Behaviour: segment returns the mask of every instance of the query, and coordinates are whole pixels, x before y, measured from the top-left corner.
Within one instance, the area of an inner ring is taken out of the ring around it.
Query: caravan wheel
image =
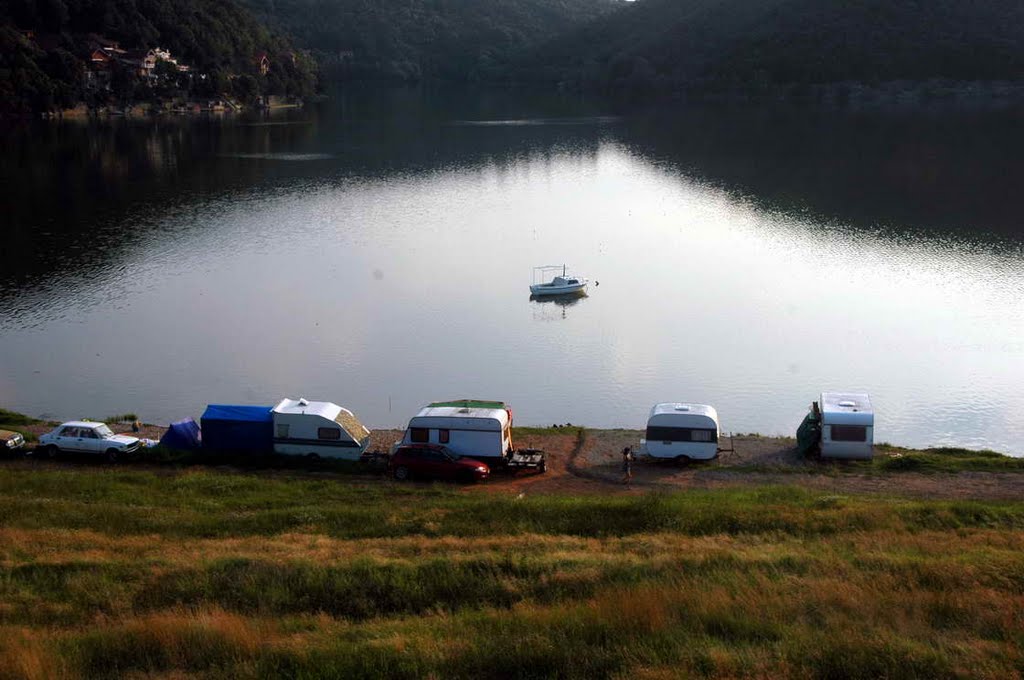
[[[684,455],[680,455],[675,458],[675,463],[681,467],[687,466],[692,461],[688,456]]]

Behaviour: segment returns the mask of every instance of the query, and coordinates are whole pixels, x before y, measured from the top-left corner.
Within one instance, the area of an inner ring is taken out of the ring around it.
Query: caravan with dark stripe
[[[274,432],[273,440],[275,453],[297,455],[312,455],[328,458],[358,460],[370,444],[370,432],[355,416],[351,411],[331,402],[310,401],[304,398],[296,400],[285,398],[272,409]]]
[[[486,400],[463,399],[459,400],[431,403],[410,420],[402,440],[395,445],[428,444],[443,445],[456,454],[491,463],[503,461],[512,448],[511,428],[512,424],[512,410],[503,402]]]
[[[654,458],[682,460],[709,460],[717,455],[720,429],[717,412],[712,406],[700,404],[672,403],[657,403],[651,410],[647,423],[645,438],[641,440],[636,453]]]

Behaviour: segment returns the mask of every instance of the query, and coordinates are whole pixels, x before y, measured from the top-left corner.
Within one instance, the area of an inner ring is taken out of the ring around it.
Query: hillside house
[[[91,50],[89,57],[89,65],[91,69],[100,70],[105,70],[109,69],[110,65],[113,60],[113,56],[101,48]]]
[[[154,50],[133,50],[127,52],[120,57],[120,61],[136,76],[144,78],[149,78],[153,77],[153,70],[156,66],[157,58]]]
[[[97,48],[90,52],[84,76],[85,82],[85,87],[90,90],[104,90],[109,89],[111,78],[111,69],[113,58],[108,52],[101,48]]]

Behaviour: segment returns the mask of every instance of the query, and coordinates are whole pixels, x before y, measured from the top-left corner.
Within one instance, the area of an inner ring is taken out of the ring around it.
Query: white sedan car
[[[64,423],[51,432],[40,436],[37,451],[41,456],[52,457],[59,453],[83,453],[103,456],[110,462],[116,462],[119,456],[136,452],[140,446],[140,440],[134,437],[116,434],[104,423],[85,421],[73,421]]]

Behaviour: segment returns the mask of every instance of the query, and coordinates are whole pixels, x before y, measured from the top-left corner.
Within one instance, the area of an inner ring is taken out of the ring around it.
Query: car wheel
[[[38,448],[37,451],[38,455],[43,459],[48,459],[52,460],[58,455],[59,451],[58,447],[54,445],[45,445]]]
[[[115,448],[111,448],[106,451],[105,456],[106,461],[111,464],[117,463],[118,459],[118,452]]]
[[[408,468],[404,466],[399,466],[394,469],[393,473],[393,477],[397,480],[402,481],[408,480],[410,475]]]
[[[456,478],[459,483],[466,484],[470,484],[475,483],[476,479],[472,472],[467,471],[465,472],[460,472]]]

